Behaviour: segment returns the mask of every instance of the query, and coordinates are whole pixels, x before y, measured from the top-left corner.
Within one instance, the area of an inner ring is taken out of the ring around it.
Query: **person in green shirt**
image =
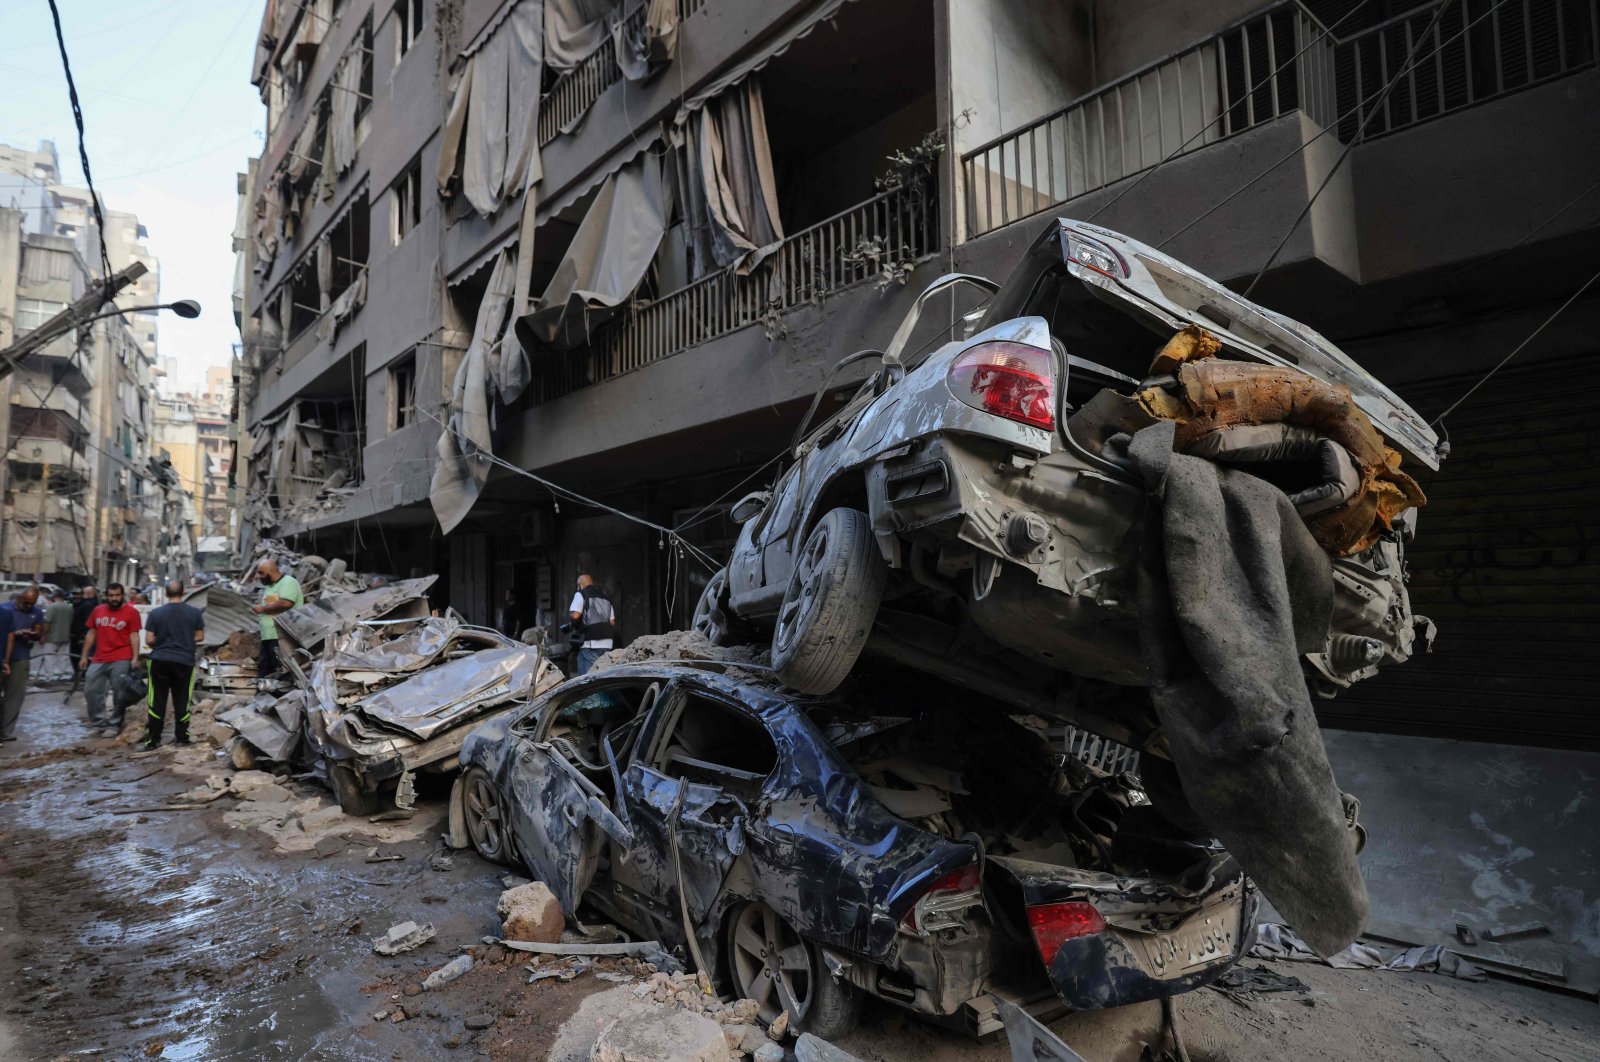
[[[303,603],[304,598],[301,586],[295,578],[282,572],[277,563],[270,558],[260,562],[255,573],[263,586],[262,602],[254,606],[253,611],[259,616],[261,646],[258,661],[258,681],[276,673],[280,667],[277,627],[273,617]]]

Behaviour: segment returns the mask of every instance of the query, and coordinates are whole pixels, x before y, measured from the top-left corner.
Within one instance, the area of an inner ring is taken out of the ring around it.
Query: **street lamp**
[[[194,319],[201,315],[201,306],[196,300],[186,299],[170,303],[141,306],[122,307],[85,317],[75,319],[68,327],[78,327],[102,319],[137,312],[150,312],[164,310],[170,310],[181,318]]]

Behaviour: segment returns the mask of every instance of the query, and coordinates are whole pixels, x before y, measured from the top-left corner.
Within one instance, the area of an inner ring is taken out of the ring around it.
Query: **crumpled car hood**
[[[540,677],[553,669],[537,647],[525,646],[477,652],[423,672],[354,703],[352,710],[423,740],[490,705],[531,695]]]

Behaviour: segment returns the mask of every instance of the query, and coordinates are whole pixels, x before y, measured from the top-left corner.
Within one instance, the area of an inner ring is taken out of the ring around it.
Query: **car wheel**
[[[462,802],[465,828],[474,849],[484,859],[495,863],[508,864],[512,862],[507,835],[506,818],[500,796],[491,778],[481,767],[472,766],[466,772],[463,779],[463,797]]]
[[[365,789],[354,769],[343,763],[331,762],[327,764],[330,783],[342,811],[350,816],[365,816],[375,814],[385,810],[386,799],[382,793]]]
[[[698,601],[694,613],[691,627],[709,640],[714,645],[725,645],[732,631],[727,601],[728,587],[728,569],[724,567],[711,576]]]
[[[782,602],[773,637],[772,664],[783,683],[800,692],[817,695],[833,692],[844,680],[865,646],[884,591],[888,571],[877,551],[868,517],[857,509],[837,508],[826,513],[808,536],[796,560],[794,571]]]
[[[799,935],[790,924],[764,903],[753,902],[741,907],[734,917],[727,940],[728,960],[737,995],[757,1001],[759,1019],[768,1026],[786,1012],[791,1030],[810,1033],[824,1040],[834,1040],[853,1030],[861,1015],[862,995],[854,986],[834,978],[822,965],[816,946]]]

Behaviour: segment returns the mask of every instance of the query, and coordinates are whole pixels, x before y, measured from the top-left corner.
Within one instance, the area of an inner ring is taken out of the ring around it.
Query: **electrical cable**
[[[105,277],[109,278],[112,274],[105,242],[106,227],[101,207],[100,197],[94,185],[85,137],[85,127],[81,105],[70,63],[64,37],[57,0],[48,0],[68,91],[77,134],[80,161],[90,195],[92,209],[100,235],[98,240],[101,262]]]
[[[1091,222],[1135,189],[1165,163],[1179,156],[1193,143],[1226,118],[1234,106],[1221,106],[1218,115],[1182,144],[1171,154],[1160,159],[1152,166],[1136,176],[1130,185],[1093,212],[1086,220]],[[1357,5],[1311,40],[1297,52],[1261,79],[1261,84],[1268,84],[1283,71],[1296,62],[1310,49],[1333,34],[1335,30],[1363,9],[1372,0],[1362,0]]]
[[[1599,270],[1582,285],[1553,313],[1540,324],[1515,348],[1490,369],[1459,398],[1430,423],[1435,426],[1441,426],[1445,418],[1465,402],[1495,374],[1509,362],[1550,324],[1585,293],[1600,277]]]
[[[1399,79],[1411,71],[1409,66],[1398,71],[1391,80],[1341,114],[1319,132],[1268,166],[1262,171],[1157,244],[1157,249],[1163,249],[1185,232],[1259,182],[1283,164],[1304,151],[1323,137],[1335,132],[1344,121],[1359,112]],[[1498,10],[1507,0],[1496,0],[1491,7],[1456,33],[1439,44],[1432,54],[1438,54],[1448,45],[1461,38],[1475,26]]]
[[[1322,180],[1242,294],[1244,298],[1248,298],[1333,178],[1357,143],[1361,142],[1366,129],[1379,112],[1380,106],[1397,85],[1402,74],[1416,65],[1418,52],[1423,42],[1435,29],[1445,13],[1453,6],[1454,0],[1444,0],[1407,54],[1405,66],[1382,90],[1382,95],[1363,118],[1355,133],[1343,147]]]

